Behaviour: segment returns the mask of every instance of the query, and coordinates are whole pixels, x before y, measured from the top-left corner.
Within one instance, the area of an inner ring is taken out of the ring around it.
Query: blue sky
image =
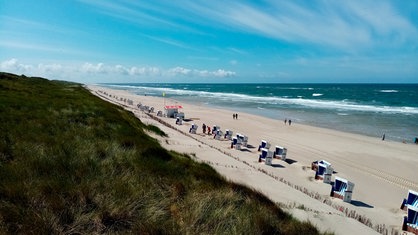
[[[106,82],[235,82],[270,82],[277,83],[326,82],[418,83],[418,0],[391,1],[381,0],[305,0],[286,1],[278,0],[252,1],[188,0],[156,0],[152,1],[116,0],[0,0],[0,70],[14,73],[87,83]]]

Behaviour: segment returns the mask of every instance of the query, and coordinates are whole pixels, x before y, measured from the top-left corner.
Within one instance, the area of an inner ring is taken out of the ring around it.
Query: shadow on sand
[[[351,204],[358,207],[373,208],[375,207],[373,206],[368,204],[360,201],[354,200],[353,201],[352,199]]]
[[[253,149],[255,148],[253,145],[247,144],[247,146],[245,147]]]
[[[297,161],[292,159],[286,158],[285,162],[291,165],[292,164],[297,162]]]
[[[241,148],[240,151],[245,152],[252,152],[252,151],[246,148]]]
[[[284,168],[284,166],[279,164],[271,164],[272,167],[277,168]]]

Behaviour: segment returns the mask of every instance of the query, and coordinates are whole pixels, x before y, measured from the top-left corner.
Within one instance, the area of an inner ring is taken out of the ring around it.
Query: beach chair
[[[271,166],[272,164],[273,157],[273,153],[272,151],[268,151],[267,154],[267,156],[265,158],[265,164]]]
[[[407,208],[407,216],[404,217],[403,225],[402,226],[402,230],[418,235],[418,207],[413,207],[415,206],[408,205]]]
[[[238,140],[241,144],[244,136],[242,134],[238,133],[236,135],[237,140]]]
[[[242,143],[238,141],[235,145],[235,149],[237,150],[241,150],[241,147]]]
[[[331,194],[329,194],[333,197],[339,198],[346,202],[350,203],[352,198],[352,194],[354,186],[354,183],[351,182],[345,179],[338,177],[337,176],[331,190]]]
[[[259,146],[258,151],[259,151],[263,148],[269,149],[270,147],[270,142],[269,144],[266,140],[262,140],[260,145]]]
[[[220,130],[221,129],[220,126],[214,125],[212,129],[212,134],[215,134],[217,130]]]
[[[189,128],[189,133],[196,134],[198,127],[198,125],[193,123],[190,129]]]
[[[218,129],[219,130],[216,130],[214,137],[216,140],[220,140],[220,139],[223,134],[223,132],[222,131]]]
[[[240,139],[236,137],[233,137],[232,140],[231,144],[231,148],[234,148],[238,150],[241,150],[241,146],[242,144]]]
[[[318,164],[322,163],[321,164],[331,165],[332,164],[324,160],[318,160],[311,163],[311,169],[315,171],[317,170]]]
[[[237,136],[237,137],[240,141],[243,146],[247,147],[248,141],[248,137],[244,135],[238,133]]]
[[[331,183],[332,179],[331,179],[333,171],[332,165],[323,163],[318,163],[317,169],[315,172],[315,179],[317,180],[321,180],[325,183]]]
[[[274,156],[275,158],[279,158],[284,161],[286,160],[287,150],[286,148],[279,146],[275,146]]]
[[[178,125],[182,125],[182,118],[178,117],[176,119],[176,124]]]
[[[261,152],[259,156],[259,161],[260,163],[263,159],[264,160],[266,165],[271,165],[272,163],[273,156],[273,152],[265,148],[263,148],[262,147]]]
[[[227,128],[224,136],[224,140],[225,139],[231,140],[232,139],[233,131],[232,131],[228,129]]]
[[[409,205],[413,207],[417,207],[418,209],[418,192],[417,192],[410,190],[409,189],[407,198],[403,200],[403,201],[400,208],[403,210],[406,210]]]
[[[261,149],[261,154],[260,152],[259,158],[264,159],[266,158],[268,153],[268,149],[263,149],[265,148]]]
[[[231,143],[231,148],[232,148],[236,145],[238,140],[237,137],[233,137]]]

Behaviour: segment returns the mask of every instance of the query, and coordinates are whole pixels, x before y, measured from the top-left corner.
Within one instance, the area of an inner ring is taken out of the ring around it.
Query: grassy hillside
[[[92,95],[79,84],[24,77],[0,72],[0,234],[95,234],[99,233],[168,234],[318,234],[316,228],[309,224],[296,221],[264,196],[245,187],[227,182],[208,165],[196,163],[187,156],[166,151],[153,139],[144,133],[144,129],[156,129],[144,125],[130,113]]]

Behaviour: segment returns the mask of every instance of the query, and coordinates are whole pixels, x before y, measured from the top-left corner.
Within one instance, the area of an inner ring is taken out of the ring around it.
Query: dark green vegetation
[[[129,113],[92,95],[79,84],[55,81],[0,73],[0,234],[90,234],[95,233],[176,234],[318,234],[317,229],[308,223],[301,223],[290,217],[264,196],[245,187],[228,182],[207,165],[194,162],[190,157],[165,150],[153,139],[144,133],[144,129],[150,129],[165,135],[158,128],[146,126]]]

